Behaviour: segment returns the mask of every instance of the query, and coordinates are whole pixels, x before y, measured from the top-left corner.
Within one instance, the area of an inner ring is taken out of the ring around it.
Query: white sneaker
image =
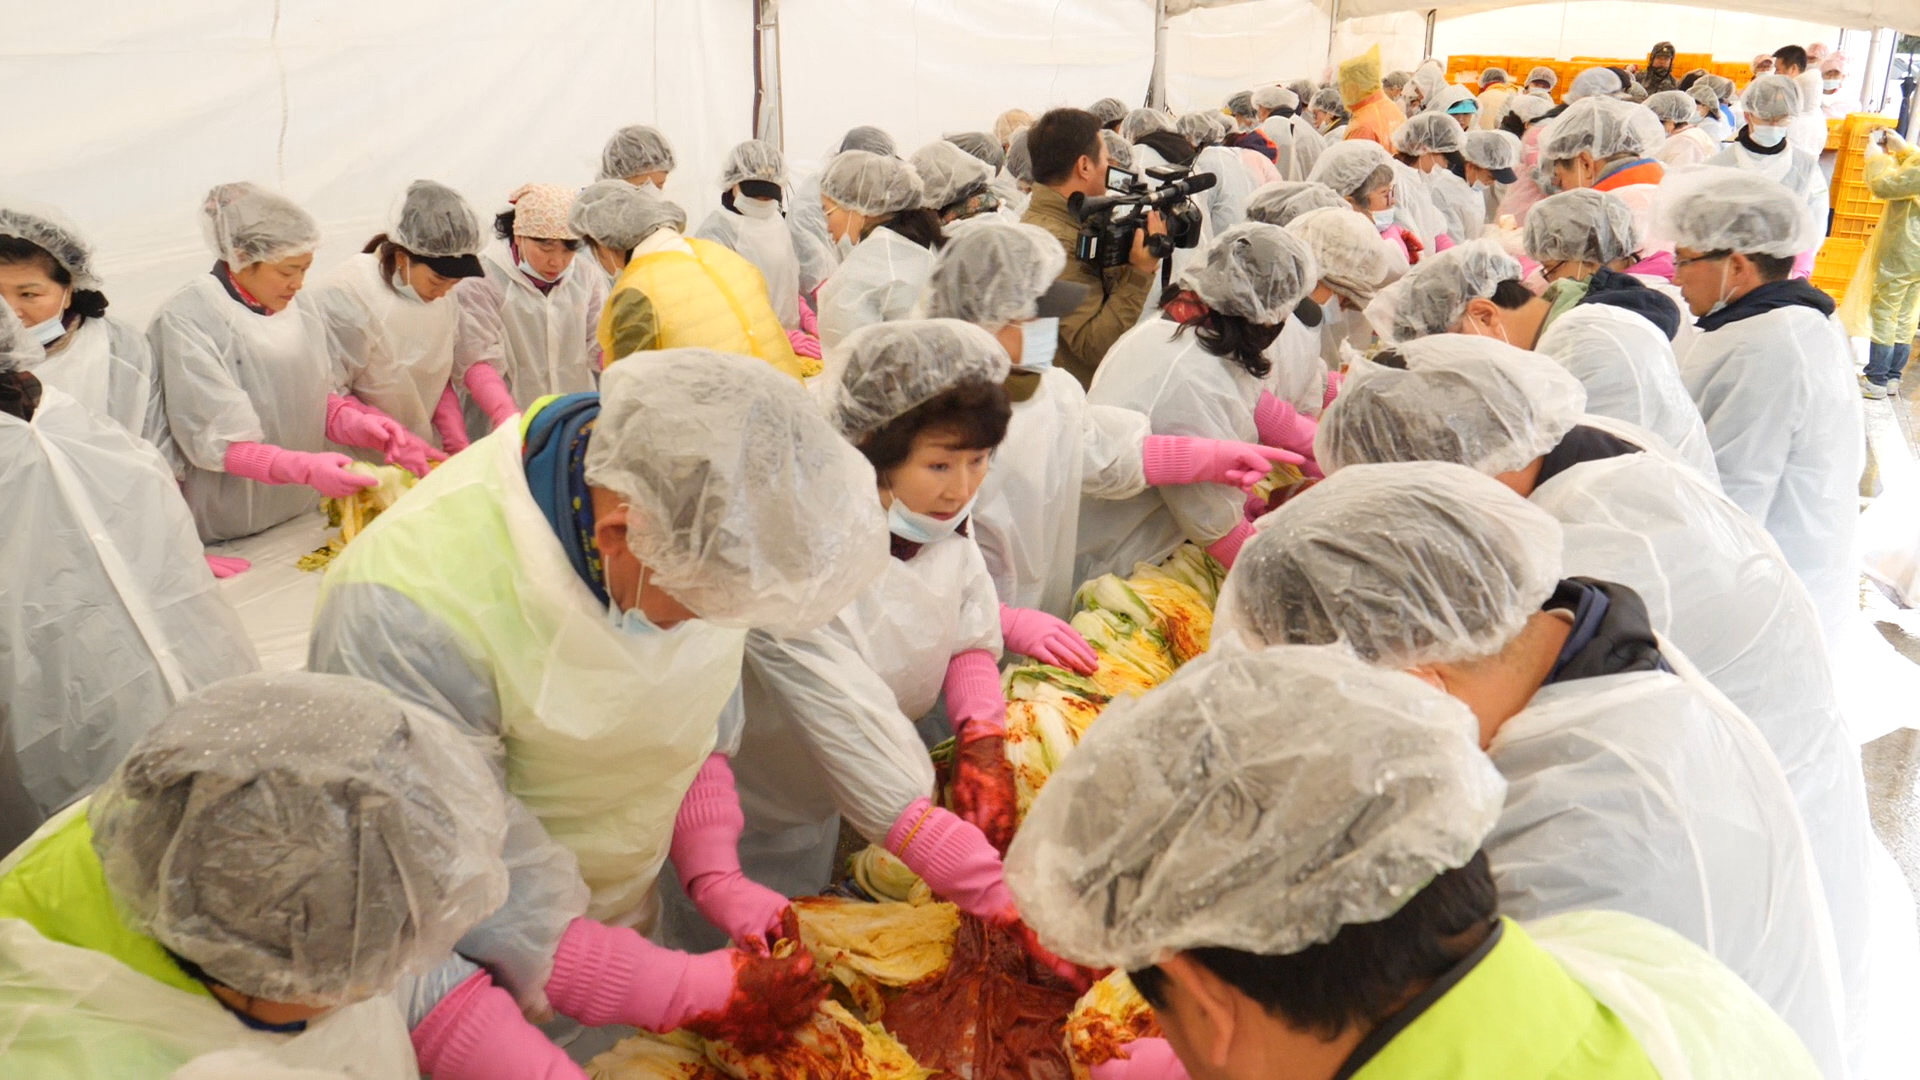
[[[1886,400],[1889,395],[1888,388],[1884,385],[1867,382],[1863,385],[1862,393],[1865,398],[1871,400]]]

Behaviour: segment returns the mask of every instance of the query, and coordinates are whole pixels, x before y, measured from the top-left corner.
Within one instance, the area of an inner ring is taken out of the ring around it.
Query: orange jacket
[[[1371,140],[1383,146],[1389,153],[1393,153],[1392,136],[1406,121],[1406,116],[1399,106],[1388,99],[1383,92],[1375,92],[1352,108],[1346,138]]]

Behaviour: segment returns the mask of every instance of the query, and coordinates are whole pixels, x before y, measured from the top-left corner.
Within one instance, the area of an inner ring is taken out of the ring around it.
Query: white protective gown
[[[933,796],[934,770],[914,721],[935,708],[951,657],[973,649],[1001,652],[999,601],[978,548],[969,537],[954,535],[927,545],[911,560],[892,559],[874,583],[828,624],[806,635],[781,639],[762,632],[749,634],[743,682],[746,721],[741,746],[731,762],[747,823],[738,848],[747,877],[791,896],[817,893],[828,881],[841,818],[866,839],[878,844],[914,800]]]
[[[1661,438],[1702,475],[1717,484],[1718,471],[1699,412],[1682,383],[1670,343],[1659,327],[1632,311],[1603,304],[1585,303],[1568,310],[1551,324],[1535,344],[1534,350],[1553,359],[1581,381],[1587,392],[1587,411],[1642,426]]]
[[[112,419],[130,433],[151,442],[165,455],[171,452],[157,366],[145,337],[129,324],[112,317],[83,319],[32,372],[45,384],[56,386],[94,413]]]
[[[517,265],[507,241],[497,240],[479,255],[485,276],[460,280],[450,297],[458,304],[458,322],[453,351],[453,378],[459,381],[476,362],[492,364],[523,411],[542,396],[593,391],[602,365],[596,332],[609,286],[586,250],[578,251],[559,282],[544,294]],[[482,434],[491,430],[491,421],[471,406],[468,424]]]
[[[1697,125],[1677,129],[1654,151],[1653,156],[1664,165],[1670,168],[1688,167],[1702,164],[1719,151],[1720,147],[1713,134]]]
[[[461,305],[450,294],[432,302],[419,302],[397,292],[382,273],[376,253],[354,255],[312,290],[310,302],[326,328],[333,362],[333,390],[377,407],[424,441],[439,444],[430,419],[454,373],[454,345],[461,321]],[[377,463],[385,462],[384,452],[369,448],[342,448],[354,457]]]
[[[0,414],[0,491],[13,519],[0,542],[0,646],[0,716],[11,717],[12,741],[29,794],[45,816],[101,784],[133,744],[179,699],[222,679],[259,669],[257,659],[233,609],[221,597],[170,468],[150,444],[79,404],[57,387],[47,386],[31,423]]]
[[[1495,734],[1487,752],[1510,786],[1500,820],[1485,842],[1505,914],[1523,921],[1580,909],[1607,909],[1641,916],[1679,932],[1726,964],[1794,1028],[1829,1078],[1845,1077],[1843,995],[1832,928],[1815,862],[1785,777],[1754,725],[1671,649],[1666,658],[1682,674],[1631,672],[1548,684]]]
[[[801,293],[812,296],[840,267],[841,254],[831,234],[821,201],[820,174],[816,173],[800,181],[795,187],[790,201],[786,223],[799,263]]]
[[[882,226],[872,230],[853,250],[819,291],[818,328],[823,349],[834,349],[848,334],[864,326],[909,318],[931,274],[936,253],[917,244],[893,229]]]
[[[1325,332],[1336,329],[1325,322],[1319,327],[1307,327],[1300,319],[1290,318],[1265,354],[1273,368],[1265,382],[1265,389],[1276,397],[1289,403],[1300,413],[1317,419],[1324,410],[1329,367],[1325,359]]]
[[[723,245],[739,254],[758,268],[766,282],[770,303],[783,328],[789,331],[799,329],[799,298],[801,290],[801,268],[793,236],[775,201],[736,197],[739,214],[723,209],[716,210],[706,218],[694,235]]]
[[[1014,403],[1007,433],[979,490],[970,525],[1001,602],[1015,607],[1039,609],[1064,619],[1071,613],[1080,498],[1113,499],[1133,497],[1146,489],[1141,446],[1150,432],[1147,417],[1133,410],[1090,404],[1078,381],[1062,369],[1048,367],[1040,373],[1040,385],[1029,399]]]
[[[1764,529],[1717,490],[1678,464],[1649,452],[1578,464],[1538,487],[1529,499],[1562,523],[1565,540],[1565,573],[1626,584],[1646,602],[1654,629],[1675,644],[1695,667],[1753,721],[1785,773],[1805,827],[1833,920],[1853,1058],[1891,1030],[1869,1031],[1874,994],[1895,995],[1887,977],[1920,973],[1913,904],[1902,888],[1877,905],[1876,880],[1892,863],[1871,830],[1859,756],[1837,701],[1820,624],[1809,597]]]
[[[1795,193],[1802,201],[1811,231],[1808,235],[1825,236],[1829,209],[1829,185],[1820,167],[1817,150],[1810,154],[1793,147],[1772,155],[1756,154],[1734,141],[1709,159],[1707,165],[1738,168],[1776,181]]]
[[[210,273],[190,281],[160,306],[148,328],[148,341],[161,372],[168,428],[184,463],[183,490],[203,542],[248,537],[318,507],[319,494],[305,485],[268,485],[225,473],[225,453],[234,442],[258,442],[300,452],[326,452],[325,419],[331,380],[325,331],[314,313],[298,298],[276,315],[259,315],[231,297]]]
[[[1445,167],[1438,167],[1424,174],[1429,196],[1446,223],[1445,232],[1457,243],[1466,243],[1480,237],[1486,230],[1485,197],[1464,180]]]
[[[1765,312],[1701,334],[1682,363],[1682,380],[1697,405],[1714,450],[1721,486],[1727,495],[1767,529],[1812,596],[1831,648],[1838,648],[1844,629],[1857,618],[1857,566],[1854,554],[1859,477],[1863,463],[1864,437],[1859,393],[1852,377],[1851,353],[1839,325],[1810,308],[1795,306]]]
[[[1194,174],[1210,174],[1217,178],[1217,185],[1195,197],[1206,203],[1208,221],[1212,232],[1216,234],[1244,221],[1246,204],[1257,185],[1253,175],[1242,162],[1238,150],[1220,146],[1209,146],[1199,151],[1193,166]]]
[[[1816,158],[1823,152],[1828,138],[1827,118],[1821,106],[1823,91],[1822,80],[1817,70],[1808,70],[1792,78],[1801,91],[1800,107],[1793,116],[1788,127],[1788,140],[1793,147]]]
[[[1091,405],[1118,407],[1146,415],[1153,433],[1258,443],[1254,411],[1266,383],[1232,361],[1207,352],[1191,329],[1177,335],[1178,324],[1162,318],[1136,327],[1119,339],[1101,363],[1087,395]],[[1245,493],[1232,485],[1191,484],[1150,488],[1126,500],[1083,498],[1080,507],[1080,534],[1074,577],[1079,582],[1110,572],[1129,574],[1138,562],[1157,563],[1189,539],[1204,548],[1223,538],[1245,519]]]

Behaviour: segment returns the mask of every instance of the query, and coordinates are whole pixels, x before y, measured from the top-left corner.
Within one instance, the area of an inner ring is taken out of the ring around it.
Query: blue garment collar
[[[591,496],[584,473],[586,451],[600,408],[600,395],[588,392],[561,396],[541,403],[529,419],[523,446],[523,463],[531,494],[555,533],[575,571],[601,604],[608,604],[603,563],[595,539],[595,521]]]

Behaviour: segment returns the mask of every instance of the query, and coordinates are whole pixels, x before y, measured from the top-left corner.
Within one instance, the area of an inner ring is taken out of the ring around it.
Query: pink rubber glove
[[[1255,534],[1255,528],[1251,522],[1243,519],[1237,523],[1227,535],[1207,546],[1205,550],[1226,568],[1231,568],[1242,545]]]
[[[703,916],[727,933],[738,946],[765,956],[782,935],[784,918],[792,911],[790,901],[779,893],[744,877],[738,855],[738,842],[744,827],[744,817],[727,756],[716,752],[708,757],[683,800],[675,823],[670,856],[685,890]]]
[[[1143,466],[1147,483],[1154,486],[1199,483],[1227,484],[1249,490],[1270,474],[1276,461],[1305,466],[1305,458],[1291,450],[1229,441],[1177,436],[1148,436],[1143,445]]]
[[[211,572],[216,579],[227,579],[245,572],[251,568],[251,563],[247,560],[238,558],[209,555],[204,556]]]
[[[802,330],[787,331],[788,338],[795,355],[818,360],[822,355],[820,342],[818,338]]]
[[[585,1080],[587,1074],[523,1016],[508,992],[493,985],[488,974],[481,972],[464,981],[442,1000],[410,1033],[421,1074],[431,1074],[435,1080]]]
[[[1008,927],[1020,920],[1015,901],[1004,883],[1002,859],[979,830],[947,810],[933,806],[930,799],[922,798],[911,804],[890,829],[883,845],[925,881],[935,894],[987,922]]]
[[[388,464],[398,465],[421,477],[426,475],[432,462],[445,461],[447,456],[412,434],[406,427],[376,407],[349,397],[329,395],[326,436],[337,444],[383,451]]]
[[[1292,404],[1276,397],[1269,392],[1263,392],[1255,408],[1255,423],[1262,443],[1291,451],[1303,456],[1302,472],[1316,479],[1325,477],[1314,460],[1313,442],[1317,431],[1317,421],[1298,413]]]
[[[979,829],[996,851],[1004,852],[1012,840],[1017,821],[1017,799],[1014,773],[1005,751],[1006,705],[997,667],[991,654],[984,650],[969,650],[951,658],[943,686],[943,695],[956,740],[952,787],[954,809],[960,818]]]
[[[463,382],[469,394],[491,421],[496,429],[520,411],[498,371],[489,363],[476,363],[467,370]]]
[[[1006,647],[1011,651],[1069,670],[1090,676],[1098,667],[1098,654],[1069,623],[1042,611],[1016,608],[1001,604],[1001,626]]]
[[[1121,1056],[1091,1067],[1091,1080],[1188,1080],[1189,1074],[1164,1038],[1144,1038],[1127,1043],[1120,1047]]]
[[[1449,250],[1456,245],[1450,234],[1439,234],[1434,239],[1434,246],[1436,254]]]
[[[1816,251],[1811,250],[1803,252],[1796,256],[1788,279],[1802,279],[1810,277],[1816,262]]]
[[[357,491],[376,486],[378,482],[373,478],[348,472],[352,460],[342,454],[299,452],[263,443],[237,442],[229,445],[224,462],[226,473],[272,485],[301,484],[313,487],[323,495],[335,498],[347,498]]]
[[[1339,371],[1332,371],[1327,374],[1323,402],[1323,411],[1333,404],[1341,390],[1344,382],[1345,374]]]
[[[707,1037],[725,1039],[746,1053],[756,1053],[780,1042],[787,1032],[807,1020],[829,989],[814,973],[811,953],[803,948],[787,959],[763,958],[732,950],[693,955],[656,946],[633,931],[576,918],[560,941],[546,993],[555,1010],[591,1027],[622,1023],[661,1033],[685,1027]]]
[[[799,321],[799,329],[803,332],[818,339],[817,314],[804,293],[798,299]]]
[[[471,445],[459,396],[451,383],[445,389],[432,415],[432,425],[440,438],[442,445],[448,454],[457,453]]]

